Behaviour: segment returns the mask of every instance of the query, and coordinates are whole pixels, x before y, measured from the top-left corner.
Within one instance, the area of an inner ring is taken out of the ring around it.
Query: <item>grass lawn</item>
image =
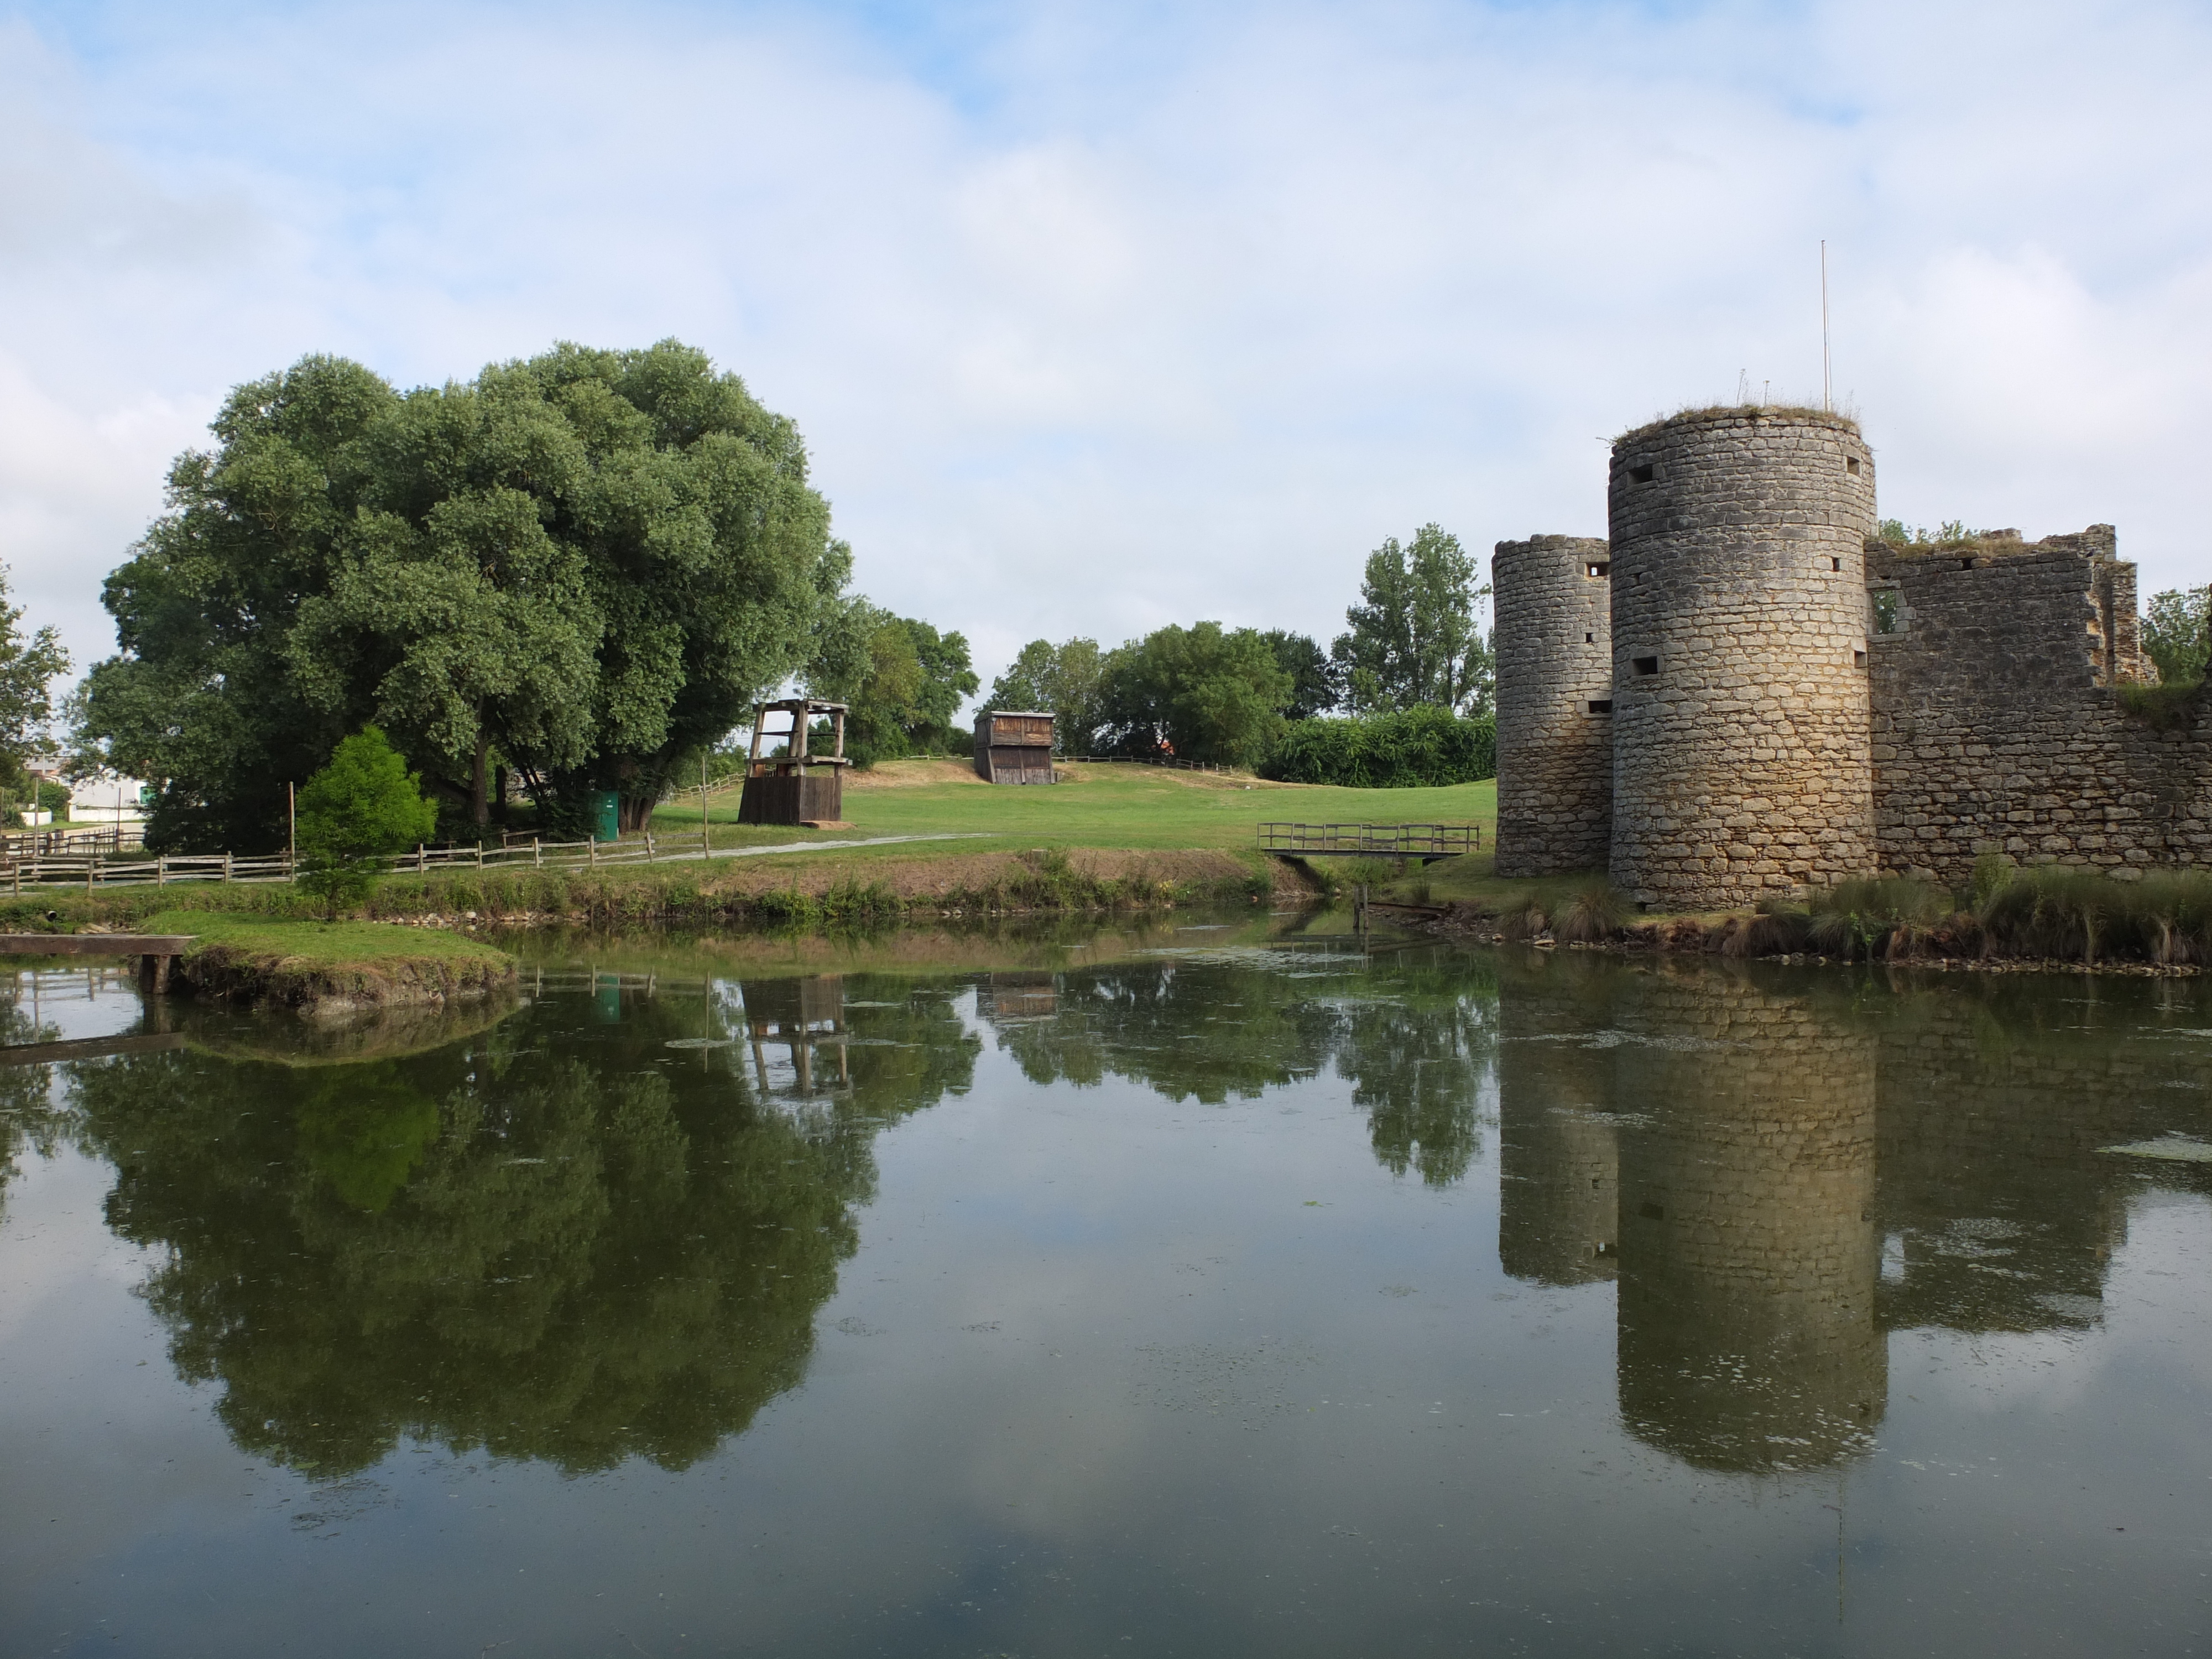
[[[848,780],[843,793],[845,821],[854,828],[835,832],[738,825],[735,788],[709,798],[717,848],[872,836],[955,833],[991,836],[964,844],[961,851],[1041,847],[1147,849],[1255,848],[1261,822],[1476,823],[1487,843],[1495,823],[1494,781],[1440,788],[1358,789],[1273,783],[1240,775],[1191,773],[1138,765],[1073,764],[1068,781],[1051,787],[1001,787],[982,784],[964,764],[938,761],[893,762]],[[697,834],[701,812],[696,799],[672,800],[655,810],[653,828],[669,836]]]
[[[320,968],[379,969],[402,963],[495,965],[507,962],[507,954],[481,942],[439,929],[352,921],[332,923],[194,908],[166,910],[148,919],[138,932],[196,935],[194,951],[215,945]]]

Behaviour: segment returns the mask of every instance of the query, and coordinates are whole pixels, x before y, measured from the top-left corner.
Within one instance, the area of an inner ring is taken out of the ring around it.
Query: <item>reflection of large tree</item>
[[[742,1048],[671,1051],[669,1039],[730,1036],[725,1009],[696,988],[691,996],[623,997],[616,1022],[579,1024],[582,999],[550,999],[466,1042],[402,1060],[312,1069],[165,1054],[78,1068],[76,1085],[87,1134],[118,1166],[110,1221],[122,1237],[167,1251],[148,1288],[185,1376],[224,1384],[220,1415],[241,1447],[325,1470],[365,1466],[405,1435],[588,1471],[637,1454],[671,1468],[696,1461],[799,1377],[811,1346],[811,1321],[856,1242],[853,1210],[870,1192],[874,1124],[964,1085],[975,1048],[942,998],[869,1012],[875,1043],[853,1048],[850,1089],[805,1104],[763,1097],[731,1061]]]
[[[1048,1012],[1039,988],[1007,995],[1007,987],[987,988],[982,1006],[999,1028],[1000,1042],[1032,1081],[1096,1085],[1109,1075],[1138,1080],[1170,1098],[1217,1104],[1316,1076],[1331,1066],[1352,1085],[1353,1103],[1367,1113],[1376,1157],[1397,1175],[1416,1170],[1429,1184],[1447,1185],[1464,1176],[1480,1145],[1475,1121],[1479,1081],[1492,1050],[1494,978],[1485,958],[1419,949],[1380,957],[1273,951],[1244,957],[1158,958],[1110,968],[1030,977],[1054,988]]]
[[[49,1158],[65,1136],[65,1120],[52,1105],[48,1066],[0,1066],[0,1216],[4,1216],[8,1186],[18,1172],[17,1161],[25,1150]],[[0,1044],[23,1044],[55,1040],[58,1034],[53,1026],[36,1024],[27,1010],[14,1002],[0,1003]]]

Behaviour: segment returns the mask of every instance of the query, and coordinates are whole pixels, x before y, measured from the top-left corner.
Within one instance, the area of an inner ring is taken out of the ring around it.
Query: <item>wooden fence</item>
[[[27,888],[76,888],[88,892],[110,886],[167,885],[200,883],[246,884],[290,883],[297,878],[294,861],[285,854],[253,857],[224,854],[124,859],[94,850],[65,852],[0,850],[0,881],[18,896]],[[522,868],[571,870],[648,864],[675,858],[698,859],[709,847],[704,835],[664,837],[648,834],[634,841],[552,842],[534,838],[499,847],[423,847],[383,860],[393,873],[428,873]]]

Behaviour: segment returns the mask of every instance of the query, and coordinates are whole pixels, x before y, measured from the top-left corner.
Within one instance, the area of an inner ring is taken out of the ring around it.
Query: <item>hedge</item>
[[[1497,769],[1495,720],[1462,717],[1437,706],[1420,706],[1410,709],[1354,718],[1308,720],[1289,723],[1282,740],[1259,769],[1262,776],[1279,781],[1363,787],[1405,787],[1445,786],[1493,777]]]

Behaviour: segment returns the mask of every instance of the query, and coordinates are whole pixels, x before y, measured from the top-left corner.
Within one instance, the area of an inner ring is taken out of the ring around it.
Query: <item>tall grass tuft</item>
[[[2011,954],[2095,961],[2102,956],[2135,957],[2161,965],[2212,963],[2212,872],[2161,871],[2147,874],[2139,881],[2121,884],[2095,872],[2065,866],[2015,871],[1982,896],[1978,910],[1987,948]]]
[[[1559,909],[1554,926],[1556,937],[1564,943],[1592,943],[1608,939],[1620,932],[1632,908],[1629,896],[1601,878],[1585,884],[1576,890]]]
[[[1547,932],[1550,927],[1550,919],[1539,899],[1532,894],[1507,902],[1500,915],[1500,932],[1507,940],[1522,941],[1533,939]]]
[[[1893,959],[1915,953],[1952,909],[1950,896],[1942,890],[1907,878],[1849,879],[1814,893],[1810,902],[1807,943],[1820,954],[1872,960],[1878,955]]]

